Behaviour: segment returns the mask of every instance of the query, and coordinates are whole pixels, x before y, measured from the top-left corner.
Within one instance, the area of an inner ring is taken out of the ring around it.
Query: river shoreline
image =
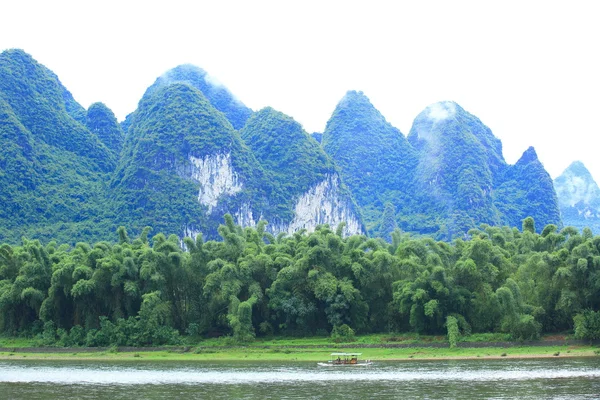
[[[533,345],[526,345],[515,343],[511,346],[496,343],[492,345],[483,343],[472,344],[468,347],[463,346],[455,348],[417,344],[406,346],[375,345],[335,346],[269,346],[233,346],[146,348],[62,348],[42,347],[20,348],[0,348],[0,360],[66,360],[123,361],[127,360],[164,361],[319,361],[328,360],[330,352],[343,351],[364,353],[362,357],[377,361],[445,360],[486,359],[591,357],[600,357],[600,349],[597,345],[564,343],[557,345],[551,345],[544,343]]]

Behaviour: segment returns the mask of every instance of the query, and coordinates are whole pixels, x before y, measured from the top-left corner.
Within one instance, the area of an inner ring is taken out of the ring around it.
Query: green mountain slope
[[[94,103],[87,109],[85,125],[88,129],[98,137],[101,141],[113,154],[116,160],[118,159],[124,140],[124,134],[114,114],[107,106],[102,103]]]
[[[440,102],[427,107],[415,120],[407,139],[419,152],[419,163],[417,169],[417,189],[427,201],[421,204],[427,206],[419,211],[431,215],[432,207],[441,221],[440,229],[445,236],[452,237],[482,223],[497,225],[499,221],[498,214],[492,199],[494,177],[503,166],[500,143],[480,121],[453,102]]]
[[[540,162],[534,149],[530,147],[523,154],[516,164],[506,168],[503,180],[495,192],[495,202],[501,214],[502,223],[514,227],[518,227],[523,219],[530,216],[534,218],[537,230],[541,231],[547,224],[554,224],[562,228],[562,223],[556,194],[551,177]]]
[[[21,223],[27,221],[28,209],[34,209],[42,205],[25,196],[27,192],[34,192],[39,184],[39,176],[36,172],[39,168],[34,149],[34,141],[31,134],[19,121],[10,107],[4,100],[0,99],[0,140],[2,144],[0,148],[0,204],[0,220],[5,230],[13,229]],[[6,237],[9,233],[2,234],[0,230],[0,236]]]
[[[600,189],[590,173],[582,162],[576,161],[571,164],[561,175],[554,180],[554,185],[557,195],[560,210],[563,222],[567,226],[573,226],[579,229],[589,227],[596,234],[600,233]]]
[[[9,50],[0,54],[0,135],[2,139],[0,150],[0,197],[3,201],[0,213],[0,241],[17,242],[21,236],[62,239],[66,241],[106,237],[105,217],[107,208],[106,189],[109,174],[114,167],[115,157],[99,138],[79,122],[85,115],[85,110],[73,100],[71,95],[54,74],[22,50]]]
[[[204,231],[215,232],[225,213],[237,214],[238,223],[249,224],[255,217],[252,210],[262,210],[265,200],[260,188],[264,181],[262,170],[251,152],[244,144],[227,119],[211,105],[200,91],[186,84],[175,83],[147,93],[132,117],[121,160],[115,174],[112,184],[120,204],[119,211],[120,219],[137,231],[148,225],[159,231],[180,234]]]
[[[71,95],[52,72],[37,62],[28,54],[20,50],[8,50],[0,54],[0,97],[6,101],[25,128],[31,132],[35,139],[58,149],[67,151],[81,157],[87,158],[105,172],[113,169],[115,160],[95,135],[90,132],[77,120],[73,118],[73,114],[85,120],[85,110],[75,106]]]
[[[96,102],[86,112],[52,72],[21,50],[9,50],[0,54],[0,140],[0,241],[18,242],[21,236],[68,241],[109,239],[118,225],[126,225],[135,235],[148,225],[158,231],[192,236],[200,232],[214,238],[225,213],[231,213],[236,223],[249,227],[266,218],[270,231],[291,233],[302,228],[312,230],[317,224],[346,222],[345,234],[364,232],[390,241],[395,228],[448,240],[465,235],[468,230],[481,224],[521,226],[521,220],[532,215],[539,230],[546,224],[562,225],[552,181],[531,147],[515,165],[505,164],[500,140],[478,119],[453,102],[440,102],[428,107],[418,115],[407,138],[389,123],[362,92],[349,91],[336,107],[323,134],[308,135],[294,119],[268,107],[254,114],[200,68],[184,65],[167,72],[148,88],[138,107],[121,127],[108,107]],[[558,185],[564,198],[563,215],[573,217],[584,215],[589,225],[598,213],[593,181],[576,165]]]
[[[342,185],[339,176],[332,161],[313,137],[305,132],[301,125],[285,114],[268,107],[259,111],[252,116],[240,133],[246,143],[254,153],[264,169],[266,178],[273,184],[273,190],[270,195],[270,200],[274,205],[274,225],[291,224],[291,229],[302,227],[312,230],[316,224],[328,223],[334,227],[347,217],[347,233],[361,233],[363,229],[357,209],[346,187]],[[289,230],[280,226],[278,230]]]
[[[562,226],[556,197],[550,177],[539,160],[533,148],[529,148],[514,166],[509,165],[503,160],[501,143],[481,121],[453,102],[441,102],[429,106],[416,118],[408,138],[409,142],[419,150],[419,165],[416,172],[419,190],[426,200],[422,204],[429,215],[438,215],[440,226],[438,234],[447,239],[461,234],[483,223],[491,225],[506,225],[520,227],[523,219],[529,216],[534,218],[539,229],[550,223]]]
[[[350,91],[340,101],[328,122],[322,137],[322,147],[339,167],[343,180],[351,190],[353,196],[360,207],[369,233],[376,233],[380,224],[385,202],[391,202],[399,213],[405,213],[407,209],[412,209],[412,205],[416,200],[413,195],[413,182],[414,172],[417,162],[416,153],[399,130],[393,127],[370,102],[362,92]]]
[[[397,225],[403,230],[447,240],[465,235],[468,230],[483,224],[521,226],[521,220],[532,215],[540,228],[549,223],[561,225],[555,194],[548,175],[532,149],[515,166],[509,166],[503,159],[501,142],[480,120],[453,102],[442,102],[431,105],[417,116],[407,138],[389,124],[361,92],[349,92],[338,105],[327,125],[322,141],[323,148],[333,158],[361,208],[371,235],[380,236],[390,240],[390,230]],[[395,210],[395,219],[390,219]]]

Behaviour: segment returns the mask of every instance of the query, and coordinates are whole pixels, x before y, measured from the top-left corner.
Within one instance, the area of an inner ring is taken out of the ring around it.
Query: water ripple
[[[588,365],[536,363],[518,362],[503,365],[495,364],[491,368],[477,363],[426,363],[418,364],[386,363],[359,370],[355,369],[333,370],[310,364],[287,366],[210,366],[198,365],[181,367],[153,368],[147,365],[141,366],[101,364],[79,365],[60,364],[50,365],[25,364],[17,362],[1,362],[0,367],[0,382],[23,383],[38,383],[112,385],[216,384],[238,384],[312,382],[366,382],[373,381],[406,382],[416,381],[429,382],[488,382],[569,379],[579,378],[596,379],[600,378],[600,368]]]

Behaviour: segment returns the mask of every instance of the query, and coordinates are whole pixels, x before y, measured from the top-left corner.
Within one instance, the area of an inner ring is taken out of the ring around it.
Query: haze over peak
[[[224,113],[234,128],[239,129],[243,126],[253,111],[244,105],[240,100],[229,91],[225,85],[209,74],[202,68],[189,64],[183,64],[167,71],[157,78],[154,84],[147,89],[145,96],[151,94],[159,88],[174,83],[182,83],[190,85],[201,91],[216,109]]]
[[[443,120],[454,117],[456,113],[456,108],[457,104],[455,102],[447,101],[442,101],[431,105],[426,108],[428,118],[433,120],[437,122]]]
[[[575,161],[559,176],[554,180],[554,184],[557,194],[562,217],[565,224],[577,227],[579,230],[588,227],[592,229],[595,234],[600,233],[600,189],[585,165],[579,161]]]

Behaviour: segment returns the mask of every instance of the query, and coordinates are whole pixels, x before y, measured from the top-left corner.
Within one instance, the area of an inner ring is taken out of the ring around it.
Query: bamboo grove
[[[467,238],[447,243],[394,231],[391,243],[360,235],[343,238],[342,227],[319,226],[314,232],[274,236],[267,232],[264,220],[253,228],[236,226],[229,214],[219,229],[221,241],[209,241],[158,234],[149,239],[149,227],[132,241],[123,227],[118,229],[118,243],[78,243],[75,247],[23,239],[21,246],[0,246],[0,328],[4,335],[38,337],[46,344],[101,346],[106,345],[155,345],[177,343],[185,336],[204,337],[227,335],[240,342],[267,335],[326,335],[333,331],[378,332],[415,332],[426,334],[485,332],[506,332],[516,339],[535,339],[542,333],[571,331],[583,338],[600,337],[600,236],[594,237],[588,228],[580,232],[570,227],[560,230],[552,224],[537,235],[532,217],[524,220],[522,229],[486,226],[470,231]]]

